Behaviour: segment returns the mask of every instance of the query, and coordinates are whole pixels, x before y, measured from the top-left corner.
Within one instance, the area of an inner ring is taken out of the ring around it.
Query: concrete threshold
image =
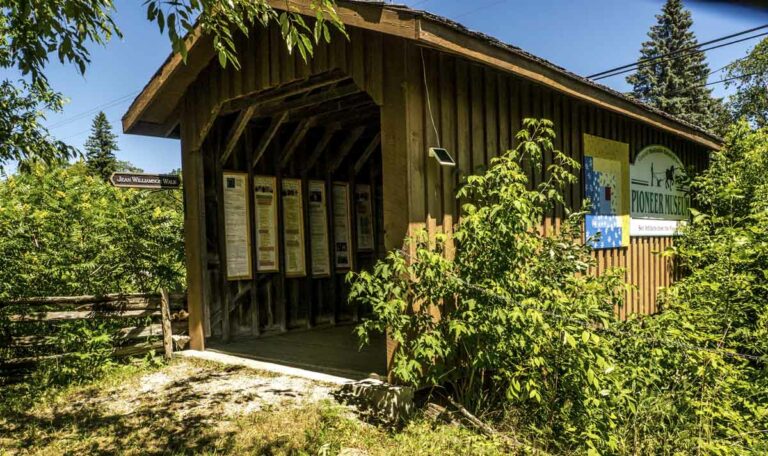
[[[236,356],[208,350],[206,351],[187,350],[176,352],[178,356],[216,362],[224,365],[233,366],[240,366],[252,369],[290,376],[297,377],[324,383],[340,385],[350,384],[356,381],[351,379],[298,368]]]

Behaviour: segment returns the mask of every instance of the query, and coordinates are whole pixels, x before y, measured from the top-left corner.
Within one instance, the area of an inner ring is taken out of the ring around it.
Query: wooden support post
[[[172,330],[169,297],[167,290],[163,288],[161,290],[161,310],[162,328],[163,336],[164,358],[167,362],[171,359],[173,354],[173,345]]]
[[[203,312],[207,281],[205,213],[203,156],[201,150],[191,148],[197,134],[194,124],[194,113],[192,105],[189,101],[185,107],[181,125],[181,136],[183,185],[185,208],[184,218],[186,274],[189,320],[190,348],[194,350],[205,350],[205,337],[203,327]]]
[[[272,140],[287,117],[287,112],[273,118],[271,123],[267,129],[261,137],[257,146],[255,149],[252,163],[252,167],[255,167],[258,163],[263,155],[271,144]]]
[[[278,165],[281,169],[285,168],[288,163],[292,158],[296,149],[301,143],[313,125],[313,120],[310,118],[301,121],[297,126],[284,150],[283,151],[282,156]]]
[[[330,325],[336,325],[338,320],[338,313],[336,269],[336,262],[335,249],[333,246],[335,241],[334,224],[333,199],[333,185],[332,176],[329,172],[326,177],[325,182],[326,190],[327,216],[329,243],[330,275],[328,282],[329,291],[328,298],[331,304]]]
[[[368,145],[364,151],[355,163],[353,169],[353,174],[357,175],[368,160],[372,154],[380,144],[381,140],[381,131],[374,136],[374,137]]]
[[[240,138],[244,132],[254,113],[256,106],[252,105],[240,112],[228,136],[225,147],[219,160],[222,166],[226,165],[227,160],[237,145]]]
[[[334,135],[338,129],[337,125],[332,127],[327,127],[321,139],[315,146],[309,157],[306,161],[304,171],[304,176],[311,171],[315,164],[327,147]]]
[[[260,316],[259,287],[259,274],[257,270],[258,259],[256,254],[251,255],[253,272],[250,289],[250,301],[251,305],[250,312],[251,336],[260,336]],[[245,131],[246,163],[253,163],[253,156],[254,152],[252,142],[252,136],[250,131]],[[249,214],[256,214],[256,201],[252,192],[248,199],[250,207]],[[257,246],[257,233],[258,227],[254,226],[249,234],[251,237],[251,246]],[[250,186],[253,193],[254,169],[251,165],[248,169],[249,188]]]
[[[349,135],[339,147],[336,155],[330,163],[329,161],[328,172],[332,174],[335,172],[342,163],[353,147],[365,131],[365,126],[359,126],[352,130]]]

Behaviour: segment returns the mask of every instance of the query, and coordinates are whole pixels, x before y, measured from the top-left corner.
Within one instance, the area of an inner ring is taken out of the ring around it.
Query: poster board
[[[273,176],[254,176],[253,186],[254,190],[254,205],[256,232],[256,253],[257,259],[256,263],[257,271],[261,273],[270,273],[279,272],[279,245],[277,228],[278,224],[277,195],[277,179]]]
[[[630,195],[629,182],[629,145],[627,144],[595,136],[584,134],[584,194],[591,204],[590,210],[585,219],[585,235],[588,240],[600,232],[600,239],[590,241],[593,249],[609,249],[629,246],[630,230],[629,199]]]
[[[283,234],[283,246],[286,277],[306,277],[306,264],[304,240],[303,202],[302,193],[302,183],[300,179],[282,179],[281,186]]]
[[[688,220],[690,211],[690,198],[688,184],[688,177],[682,162],[674,152],[662,145],[651,145],[641,150],[630,167],[631,189],[630,206],[631,224],[630,235],[639,237],[658,236],[673,236],[679,234],[679,228]]]
[[[250,280],[252,276],[252,270],[250,242],[250,225],[248,191],[248,173],[224,171],[222,180],[223,188],[224,229],[226,260],[226,274],[227,280]]]
[[[350,197],[350,184],[341,182],[334,182],[332,188],[332,201],[334,236],[334,263],[337,270],[342,271],[353,269],[354,265],[353,261],[351,224]]]
[[[372,251],[374,248],[374,233],[372,207],[372,197],[371,186],[366,184],[357,184],[355,190],[355,210],[357,234],[357,247],[359,251]]]
[[[311,266],[311,272],[313,277],[329,277],[331,273],[330,257],[329,252],[329,240],[327,210],[327,199],[325,182],[317,180],[310,180],[308,184],[308,195],[310,236]]]

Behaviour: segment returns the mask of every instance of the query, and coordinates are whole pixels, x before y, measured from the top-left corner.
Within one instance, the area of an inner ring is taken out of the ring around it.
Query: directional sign
[[[180,176],[176,175],[165,175],[138,173],[124,173],[113,173],[110,178],[111,184],[116,187],[125,188],[163,189],[176,189],[180,188],[181,182]]]

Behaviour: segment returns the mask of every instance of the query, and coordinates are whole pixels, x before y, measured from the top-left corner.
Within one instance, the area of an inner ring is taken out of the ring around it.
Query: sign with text
[[[311,180],[308,185],[309,201],[310,238],[311,258],[311,268],[313,277],[330,277],[331,269],[329,251],[329,243],[326,190],[325,181]]]
[[[682,162],[673,152],[664,146],[654,145],[645,148],[639,153],[634,164],[630,167],[631,183],[630,212],[632,219],[644,220],[645,223],[635,223],[631,232],[632,236],[666,236],[673,235],[677,230],[680,221],[688,220],[690,204],[690,198],[688,192],[688,179]],[[646,223],[651,220],[656,221],[665,221],[668,223]],[[655,225],[659,229],[652,229]]]
[[[248,181],[248,174],[239,172],[223,172],[223,193],[224,223],[226,255],[226,272],[227,280],[248,280],[252,278],[251,264]]]
[[[254,196],[254,206],[256,230],[256,260],[257,271],[262,273],[279,272],[279,263],[278,234],[277,230],[278,222],[277,197],[277,184],[275,176],[254,176],[253,180]]]
[[[332,186],[332,207],[333,217],[334,251],[335,266],[337,270],[345,271],[353,268],[353,255],[351,241],[352,237],[351,224],[350,195],[350,184],[341,182],[334,182]]]
[[[374,235],[372,205],[372,194],[370,185],[358,184],[355,189],[355,209],[357,233],[357,246],[359,251],[372,251],[374,248]]]
[[[113,173],[110,177],[110,181],[113,186],[123,188],[163,189],[179,189],[181,185],[181,178],[177,175],[151,174],[138,173]]]
[[[283,179],[281,183],[282,187],[281,191],[283,214],[282,220],[283,224],[283,242],[286,277],[304,277],[306,273],[304,238],[302,183],[301,179]]]

